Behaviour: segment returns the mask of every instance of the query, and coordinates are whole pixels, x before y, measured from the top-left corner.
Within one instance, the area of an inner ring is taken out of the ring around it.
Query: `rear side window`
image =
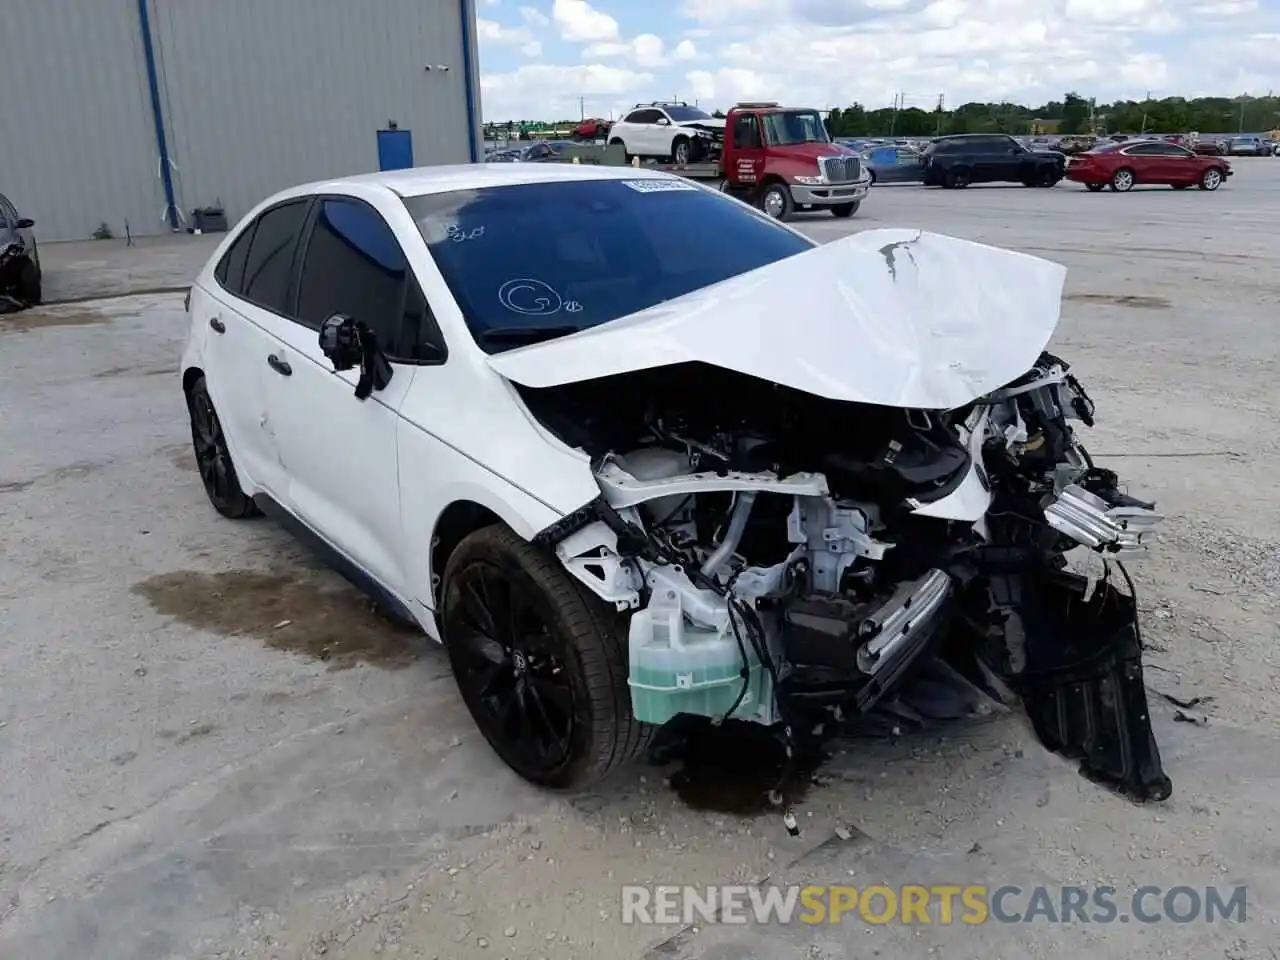
[[[250,245],[257,225],[256,221],[247,226],[224,255],[215,270],[215,276],[220,285],[230,292],[239,295],[242,289],[245,266]]]
[[[357,199],[321,199],[300,275],[297,318],[303,324],[317,329],[326,318],[335,313],[348,314],[374,330],[390,357],[419,360],[415,346],[422,336],[431,337],[436,327],[408,266],[407,259],[393,231],[377,211]]]
[[[294,255],[309,208],[310,199],[287,202],[260,215],[248,250],[240,296],[254,304],[283,315],[288,315],[288,296]]]

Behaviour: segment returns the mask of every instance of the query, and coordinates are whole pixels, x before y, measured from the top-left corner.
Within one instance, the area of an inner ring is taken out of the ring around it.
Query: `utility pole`
[[[580,110],[580,120],[585,120],[585,101],[584,97],[580,96],[579,98]]]
[[[937,113],[936,135],[941,136],[943,120],[945,96],[940,93],[938,98]]]
[[[1241,95],[1240,102],[1238,133],[1243,133],[1245,108],[1245,103],[1247,96],[1247,92]]]
[[[891,117],[891,121],[890,136],[893,137],[896,127],[896,118],[899,111],[901,102],[905,98],[901,92],[897,92],[894,97],[893,111]]]
[[[1147,90],[1144,102],[1144,110],[1141,130],[1140,133],[1145,134],[1146,127],[1148,120],[1148,105],[1151,100],[1151,91]]]
[[[1097,134],[1097,128],[1095,116],[1095,98],[1090,98],[1089,103],[1089,120],[1090,134],[1096,136]]]

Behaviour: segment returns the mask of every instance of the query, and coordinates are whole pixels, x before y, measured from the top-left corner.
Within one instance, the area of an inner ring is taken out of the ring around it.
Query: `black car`
[[[959,134],[937,138],[926,147],[922,155],[924,165],[923,182],[926,186],[942,186],[948,188],[962,188],[974,183],[1017,182],[1027,186],[1052,187],[1065,175],[1066,158],[1061,152],[1029,150],[1009,136],[1001,134]]]
[[[34,232],[34,221],[20,216],[16,208],[4,195],[0,194],[0,310],[5,306],[26,306],[40,303],[42,298],[41,270]]]

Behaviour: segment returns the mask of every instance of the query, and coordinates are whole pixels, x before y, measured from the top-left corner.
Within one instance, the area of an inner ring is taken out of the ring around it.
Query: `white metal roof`
[[[584,164],[531,162],[527,163],[487,163],[432,166],[365,174],[314,183],[299,187],[290,192],[317,192],[354,184],[384,187],[403,197],[408,197],[486,187],[538,183],[589,180],[651,179],[672,178],[673,174],[628,166],[611,166]]]

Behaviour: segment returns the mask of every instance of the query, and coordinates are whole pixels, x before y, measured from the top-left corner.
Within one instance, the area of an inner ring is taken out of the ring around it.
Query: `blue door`
[[[382,171],[406,169],[414,166],[411,134],[410,130],[389,129],[377,131],[377,141],[379,168]]]

